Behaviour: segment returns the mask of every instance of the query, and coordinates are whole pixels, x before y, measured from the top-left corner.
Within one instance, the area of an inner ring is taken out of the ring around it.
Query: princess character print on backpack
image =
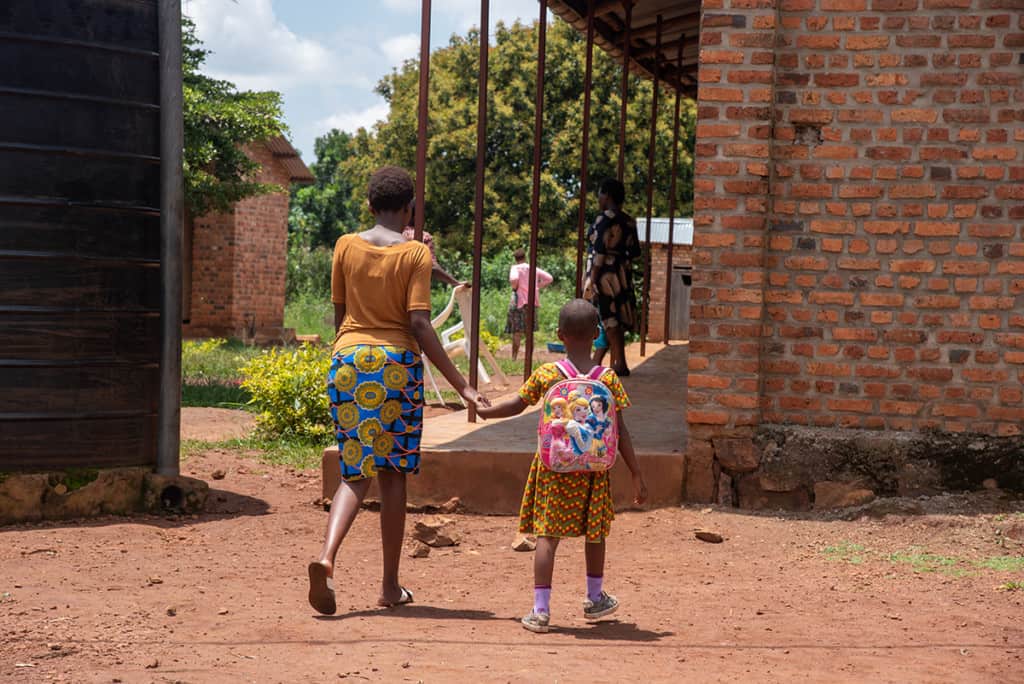
[[[618,440],[616,410],[610,391],[600,379],[608,369],[596,367],[587,375],[580,374],[566,359],[557,364],[565,378],[552,386],[546,395],[538,428],[538,448],[542,462],[548,469],[556,472],[603,471],[612,467],[616,457]]]

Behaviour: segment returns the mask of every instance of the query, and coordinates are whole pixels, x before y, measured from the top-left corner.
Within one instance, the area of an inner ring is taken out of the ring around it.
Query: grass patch
[[[183,461],[203,452],[218,449],[234,452],[240,456],[244,455],[251,456],[264,463],[279,465],[301,469],[319,469],[323,450],[327,445],[319,445],[308,442],[283,439],[267,439],[254,436],[220,441],[186,440],[182,442],[180,452]]]
[[[248,391],[237,385],[215,383],[203,384],[191,384],[185,383],[182,387],[182,393],[181,406],[186,407],[211,407],[252,410],[252,406],[247,405],[252,396]]]
[[[863,564],[868,558],[868,553],[866,547],[862,545],[843,541],[831,546],[826,547],[822,552],[829,560],[836,561],[848,562],[852,564]]]
[[[1024,572],[1024,556],[1000,556],[983,559],[973,563],[976,567],[1003,572]]]
[[[1005,591],[1019,591],[1024,590],[1024,581],[1008,581],[998,587],[998,589]]]
[[[934,554],[916,548],[912,548],[907,550],[893,553],[888,556],[889,563],[910,565],[915,572],[940,572],[944,574],[961,575],[967,572],[961,568],[957,568],[962,562],[962,559]]]
[[[333,327],[333,305],[328,296],[321,297],[308,293],[301,293],[285,305],[284,327],[295,329],[297,334],[304,335],[318,334],[324,342],[330,344],[334,341],[335,334]]]

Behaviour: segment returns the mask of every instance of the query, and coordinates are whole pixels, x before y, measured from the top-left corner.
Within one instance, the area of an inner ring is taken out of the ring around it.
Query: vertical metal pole
[[[529,265],[529,275],[530,279],[526,318],[527,326],[523,376],[525,381],[533,373],[534,333],[537,295],[536,288],[536,275],[538,255],[539,215],[541,168],[541,147],[543,120],[544,90],[546,55],[546,32],[547,0],[540,0],[540,14],[538,26],[537,68],[536,87],[532,195],[531,200],[531,225]]]
[[[620,97],[621,103],[619,137],[619,150],[617,168],[617,176],[620,182],[625,183],[625,176],[626,137],[627,125],[630,63],[631,55],[631,32],[633,0],[624,0],[625,12],[625,28],[623,54],[623,66]]]
[[[667,261],[665,277],[664,326],[663,342],[667,345],[670,339],[670,322],[672,297],[671,293],[674,243],[674,222],[676,207],[677,178],[678,162],[678,142],[680,122],[681,92],[681,83],[677,83],[676,87],[674,107],[672,153],[669,210],[669,223],[667,253]],[[681,36],[678,48],[677,63],[677,74],[681,74],[683,59],[683,36]]]
[[[160,145],[161,165],[160,171],[161,281],[161,346],[156,471],[161,474],[175,476],[179,474],[180,446],[182,286],[183,175],[183,116],[181,7],[180,0],[160,0],[158,8],[159,62]]]
[[[581,297],[583,292],[583,253],[585,246],[586,200],[587,196],[589,143],[590,107],[592,79],[593,46],[594,30],[594,0],[587,0],[587,19],[586,52],[584,87],[582,146],[581,159],[577,251],[576,278],[576,298]]]
[[[473,251],[472,299],[471,312],[472,321],[471,330],[467,332],[470,336],[469,381],[472,387],[477,388],[479,377],[478,369],[479,359],[480,325],[481,275],[483,228],[485,163],[486,148],[487,102],[489,36],[489,0],[481,0],[478,104],[476,178]],[[468,411],[469,422],[476,423],[476,413],[475,406],[470,404]]]
[[[418,131],[416,165],[415,214],[415,239],[422,241],[423,229],[425,218],[425,186],[428,118],[430,42],[431,0],[421,0],[422,7],[421,22],[421,38],[419,68]]]
[[[656,34],[654,60],[654,74],[649,146],[648,155],[646,222],[646,232],[643,259],[644,269],[643,288],[642,293],[643,297],[641,313],[641,333],[640,352],[642,357],[646,355],[646,345],[648,328],[651,267],[651,226],[653,203],[654,160],[655,155],[660,77],[661,42],[662,34],[662,15],[658,14],[656,21]]]

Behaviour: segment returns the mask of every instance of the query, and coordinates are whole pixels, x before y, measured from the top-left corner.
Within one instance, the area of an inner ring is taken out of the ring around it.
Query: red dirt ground
[[[553,607],[554,631],[547,635],[528,634],[516,622],[531,603],[531,554],[511,551],[514,518],[453,515],[462,544],[421,559],[403,558],[403,581],[416,595],[416,604],[391,610],[374,608],[380,567],[376,513],[364,510],[339,556],[339,616],[316,617],[306,603],[305,565],[319,549],[326,515],[312,503],[319,495],[318,473],[267,465],[222,451],[192,457],[182,466],[186,474],[207,479],[216,468],[228,471],[225,480],[213,481],[208,512],[196,517],[138,517],[12,527],[0,530],[0,680],[98,682],[484,681],[995,682],[1021,681],[1024,651],[1024,591],[997,590],[1004,582],[1024,580],[1024,573],[979,569],[969,561],[1024,554],[1024,544],[1007,537],[1024,525],[1021,505],[992,493],[970,497],[940,497],[921,504],[934,513],[847,522],[819,516],[761,516],[701,507],[620,513],[609,541],[607,588],[623,601],[616,620],[589,626],[580,616],[583,572],[582,543],[565,543],[557,562]],[[963,560],[957,565],[922,573],[888,556],[912,547]],[[721,545],[695,540],[695,528],[715,529],[727,538]]]

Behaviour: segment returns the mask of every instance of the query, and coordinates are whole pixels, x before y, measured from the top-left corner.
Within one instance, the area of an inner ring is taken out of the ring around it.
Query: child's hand
[[[640,505],[645,503],[648,497],[648,491],[643,476],[638,473],[633,475],[632,482],[633,480],[634,499],[633,504]]]
[[[489,408],[491,405],[489,400],[475,389],[467,385],[461,392],[461,396],[469,403],[474,404],[479,414],[481,408]],[[487,417],[485,414],[483,417]]]

